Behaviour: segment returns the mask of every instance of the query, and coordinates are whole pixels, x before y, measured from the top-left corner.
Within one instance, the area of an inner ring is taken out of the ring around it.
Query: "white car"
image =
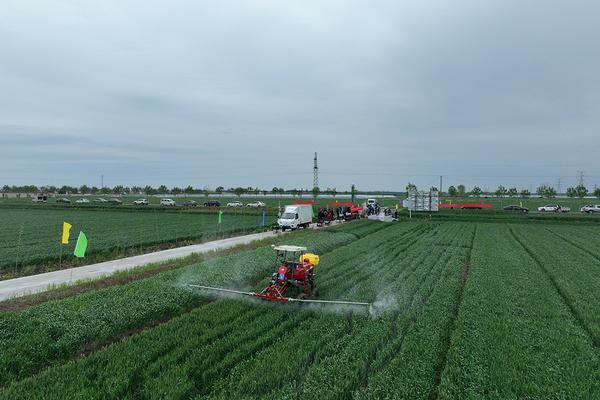
[[[134,203],[132,204],[137,205],[148,205],[149,203],[147,199],[139,199],[132,202]]]
[[[551,205],[547,205],[540,207],[538,207],[538,211],[541,212],[570,212],[570,208],[566,207],[561,207],[560,205],[556,204],[549,204]]]
[[[160,205],[165,206],[175,206],[176,204],[174,200],[169,198],[164,198],[160,200]]]
[[[77,200],[76,199],[76,203],[81,204],[85,204],[90,203],[89,199],[85,198],[81,198]]]
[[[233,201],[235,202],[231,202],[227,203],[227,207],[243,207],[243,203],[242,203],[238,201]]]
[[[267,206],[266,205],[266,204],[260,201],[254,201],[256,202],[251,202],[246,204],[247,207],[258,208]]]
[[[581,207],[580,211],[583,212],[591,214],[594,213],[600,213],[600,205],[586,205],[582,207]]]

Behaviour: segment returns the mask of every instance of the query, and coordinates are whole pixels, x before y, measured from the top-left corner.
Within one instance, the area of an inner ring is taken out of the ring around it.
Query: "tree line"
[[[447,190],[447,195],[451,197],[464,197],[468,196],[475,197],[480,197],[484,195],[494,195],[497,197],[519,197],[526,198],[531,196],[530,190],[524,189],[520,191],[516,187],[507,188],[501,185],[493,192],[484,192],[479,186],[475,186],[468,192],[465,186],[461,184],[456,186],[450,185]],[[576,186],[567,188],[566,193],[568,197],[575,198],[575,197],[582,198],[587,197],[590,193],[586,186],[581,184]],[[536,194],[544,198],[553,198],[558,195],[557,191],[552,187],[548,185],[539,185],[536,190]],[[407,192],[413,190],[418,190],[415,184],[409,183],[406,187]],[[595,188],[592,193],[595,197],[600,198],[600,188]],[[437,187],[431,187],[430,191],[438,191]]]
[[[206,188],[196,188],[190,185],[186,187],[173,187],[169,188],[165,185],[161,185],[157,187],[147,185],[143,187],[139,186],[127,186],[119,185],[112,187],[100,187],[84,185],[78,187],[66,185],[58,187],[50,185],[46,186],[26,185],[22,186],[10,185],[4,185],[1,189],[1,193],[41,193],[74,194],[114,194],[118,195],[139,194],[151,195],[160,194],[168,194],[177,195],[181,194],[194,195],[203,195],[207,196],[211,194],[233,193],[238,196],[245,194],[287,194],[295,196],[299,196],[303,194],[311,194],[315,195],[322,194],[334,195],[341,194],[350,194],[350,191],[339,191],[335,188],[327,188],[321,191],[319,188],[307,189],[286,189],[279,187],[274,187],[270,190],[261,189],[257,187],[230,187],[218,186],[213,190]]]

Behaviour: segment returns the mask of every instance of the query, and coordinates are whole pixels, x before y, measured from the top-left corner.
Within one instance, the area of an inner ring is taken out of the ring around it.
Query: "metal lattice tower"
[[[316,151],[314,157],[313,176],[313,188],[317,188],[319,187],[318,178],[318,166],[317,157],[317,153]]]
[[[584,171],[577,171],[578,179],[578,184],[582,186],[584,185]]]

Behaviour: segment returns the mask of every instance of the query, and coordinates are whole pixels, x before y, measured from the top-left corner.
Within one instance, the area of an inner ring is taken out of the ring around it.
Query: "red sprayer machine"
[[[306,247],[287,245],[272,246],[276,253],[277,267],[277,271],[273,273],[270,283],[267,287],[260,292],[246,292],[223,288],[212,287],[193,284],[187,284],[187,286],[195,288],[250,296],[269,301],[284,302],[320,303],[329,304],[339,304],[363,306],[370,306],[371,303],[347,301],[309,299],[315,287],[315,269],[319,263],[319,256],[312,253],[308,253]],[[287,292],[299,289],[300,292],[296,298],[288,296]]]

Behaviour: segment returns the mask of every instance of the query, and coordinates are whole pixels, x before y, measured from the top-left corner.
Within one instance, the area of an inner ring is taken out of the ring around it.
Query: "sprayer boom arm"
[[[330,300],[303,299],[299,299],[287,297],[277,298],[277,301],[290,302],[314,303],[327,304],[351,305],[360,306],[366,306],[370,308],[371,304],[366,302],[361,302]],[[253,292],[248,292],[229,289],[214,287],[192,284],[186,284],[186,286],[196,288],[223,292],[237,294],[245,295],[254,297],[265,298],[265,295]]]

